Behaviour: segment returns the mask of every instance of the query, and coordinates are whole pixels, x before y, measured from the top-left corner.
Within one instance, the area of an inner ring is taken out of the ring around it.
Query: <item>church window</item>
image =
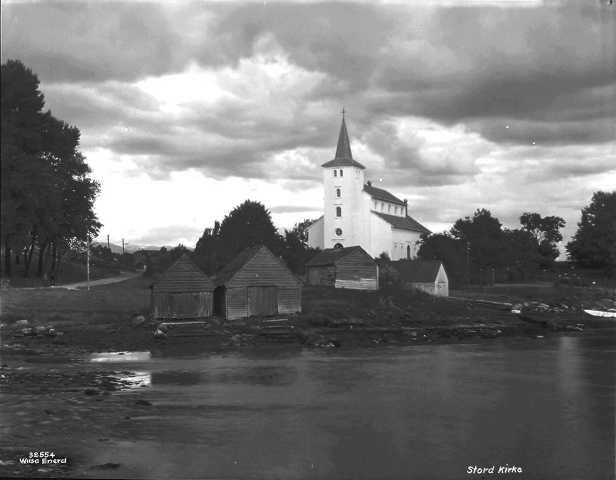
[[[344,176],[343,175],[343,171],[344,170],[340,169],[340,177]]]
[[[339,207],[336,207],[336,215],[337,217],[341,217],[341,207],[337,206]]]
[[[343,248],[343,245],[340,243],[336,243],[333,248],[340,249],[338,248]]]
[[[384,211],[385,205],[384,207],[384,202],[381,202],[381,211]]]
[[[343,232],[342,233],[342,229],[338,228],[335,231],[335,232],[337,236],[341,236]]]
[[[410,259],[411,257],[411,249],[410,245],[407,245],[407,259]]]
[[[374,204],[374,208],[375,210],[378,209],[378,203],[375,199]]]
[[[333,174],[335,178],[337,175],[337,170],[334,169]]]
[[[398,208],[396,205],[394,208],[394,212],[397,216],[398,212]]]
[[[336,195],[339,199],[341,196],[341,192],[340,188],[337,188],[336,191]]]
[[[388,213],[391,213],[391,204],[388,204]]]

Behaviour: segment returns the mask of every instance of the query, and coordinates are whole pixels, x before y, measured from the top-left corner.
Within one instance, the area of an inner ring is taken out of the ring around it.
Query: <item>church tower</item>
[[[364,173],[365,167],[353,159],[343,109],[343,116],[339,134],[335,158],[323,164],[324,203],[323,228],[323,248],[345,247],[363,244],[361,240],[363,228],[362,207],[362,194],[365,177]]]

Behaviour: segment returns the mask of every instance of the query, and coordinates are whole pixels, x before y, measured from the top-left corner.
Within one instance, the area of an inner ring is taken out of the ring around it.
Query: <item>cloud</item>
[[[133,188],[153,196],[159,184],[171,189],[170,182],[196,174],[215,182],[263,182],[282,197],[267,197],[277,220],[293,225],[294,208],[320,204],[320,165],[334,155],[342,105],[346,107],[354,156],[367,167],[367,176],[411,201],[419,217],[440,225],[472,212],[475,207],[491,205],[509,221],[514,221],[517,210],[539,204],[574,216],[573,204],[581,208],[595,187],[613,179],[616,129],[616,10],[597,4],[523,2],[524,6],[510,7],[501,2],[474,2],[472,7],[458,8],[455,1],[419,2],[412,6],[396,3],[227,3],[223,4],[183,3],[89,2],[2,4],[2,59],[19,58],[39,75],[47,104],[55,115],[81,128],[83,152],[95,163],[94,173],[111,189],[121,180],[125,195]],[[201,187],[189,183],[172,191],[184,198],[182,190]],[[104,221],[115,222],[109,206]],[[178,222],[165,210],[170,225]],[[117,226],[129,230],[130,221]],[[163,229],[154,234],[166,239]]]

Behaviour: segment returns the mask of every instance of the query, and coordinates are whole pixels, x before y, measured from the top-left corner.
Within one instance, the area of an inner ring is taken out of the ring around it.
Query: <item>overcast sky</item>
[[[483,206],[512,228],[524,210],[565,217],[567,237],[574,232],[582,209],[596,189],[616,189],[616,7],[599,0],[537,2],[517,0],[450,2],[360,3],[194,3],[92,2],[2,3],[2,60],[20,59],[38,75],[51,113],[81,129],[81,148],[102,188],[95,210],[113,242],[123,237],[131,244],[175,245],[180,242],[192,247],[203,230],[247,198],[264,202],[280,229],[307,218],[318,218],[322,209],[321,164],[334,156],[343,105],[346,109],[353,156],[367,167],[367,177],[408,201],[410,214],[435,232],[448,229],[455,220]]]

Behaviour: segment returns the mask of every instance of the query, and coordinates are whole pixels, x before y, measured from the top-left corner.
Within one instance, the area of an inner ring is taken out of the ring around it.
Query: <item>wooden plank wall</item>
[[[245,287],[238,287],[236,288],[227,288],[226,293],[226,318],[230,320],[248,317],[247,292]]]
[[[301,312],[301,288],[280,288],[278,291],[278,313],[283,314],[288,314]]]
[[[378,290],[377,280],[372,278],[363,278],[365,279],[351,280],[342,280],[336,279],[335,284],[335,288],[353,289],[360,290]]]
[[[154,318],[198,318],[211,317],[213,310],[213,292],[202,292],[200,293],[162,293],[154,294],[153,299],[153,314]]]
[[[373,258],[361,250],[357,250],[350,253],[336,262],[336,280],[335,284],[336,288],[347,288],[373,290],[378,289],[378,274],[377,265]]]
[[[252,286],[247,288],[248,316],[263,316],[274,315],[278,313],[278,288],[275,286]]]
[[[316,266],[308,267],[308,282],[310,285],[333,286],[335,282],[336,276],[336,267],[332,265],[333,266]]]

